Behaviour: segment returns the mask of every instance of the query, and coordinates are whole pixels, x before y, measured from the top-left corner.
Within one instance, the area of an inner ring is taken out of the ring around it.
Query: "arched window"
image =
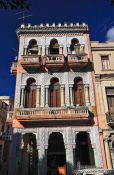
[[[84,86],[83,81],[81,77],[78,77],[74,79],[73,91],[74,101],[74,106],[84,106],[85,105],[84,90]]]
[[[72,54],[79,54],[80,52],[80,44],[78,39],[77,38],[73,38],[71,41],[70,49]]]
[[[59,45],[57,39],[53,39],[50,41],[49,52],[51,54],[59,54]]]
[[[33,40],[30,40],[28,47],[28,54],[32,55],[33,54],[38,54],[38,48],[37,41],[35,39],[31,39]]]
[[[36,89],[35,80],[33,78],[29,78],[31,79],[28,79],[27,84],[25,90],[25,108],[35,108],[36,106]]]
[[[60,107],[61,106],[60,93],[60,86],[58,78],[52,78],[50,82],[49,91],[49,106],[52,107]]]

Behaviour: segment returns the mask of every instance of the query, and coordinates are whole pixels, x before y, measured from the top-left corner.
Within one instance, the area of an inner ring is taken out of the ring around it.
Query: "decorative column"
[[[41,54],[42,50],[42,46],[39,46],[38,49],[38,55],[42,55],[42,52]]]
[[[108,169],[112,169],[112,165],[111,160],[109,147],[108,142],[108,138],[105,138],[104,143],[106,156],[107,163],[107,167]]]
[[[50,106],[48,104],[48,92],[49,86],[45,86],[45,107],[46,107]]]
[[[46,55],[50,54],[49,53],[49,46],[46,46]]]
[[[37,137],[37,142],[38,156],[38,175],[46,175],[47,173],[47,164],[46,159],[45,144],[45,129],[44,128],[40,128],[39,130],[38,128]]]
[[[67,48],[67,54],[71,53],[70,52],[70,45],[68,45]]]
[[[61,85],[61,105],[62,107],[65,106],[65,96],[64,85]]]
[[[86,85],[84,86],[85,90],[85,100],[86,106],[89,106],[90,105],[89,92],[89,85]]]
[[[66,48],[67,41],[67,37],[65,36],[63,36],[63,40],[64,46],[63,45],[64,48],[63,53],[64,51],[64,56],[67,56],[67,46]]]
[[[40,89],[41,89],[40,86],[37,86],[36,95],[36,107],[40,107],[40,96],[41,98]]]
[[[74,166],[73,157],[73,150],[72,141],[73,143],[72,136],[72,129],[71,128],[67,128],[66,131],[66,146],[65,144],[66,152],[66,161],[67,175],[68,175],[72,174],[73,166]]]
[[[23,109],[24,105],[24,92],[25,86],[22,86],[21,89],[21,98],[20,107],[22,107]]]
[[[96,167],[99,167],[97,155],[96,146],[95,144],[92,144],[92,147],[94,155],[95,163]]]
[[[63,53],[63,46],[60,46],[59,49],[59,54],[62,55]]]
[[[70,105],[73,106],[73,85],[71,85],[69,86],[70,96]]]
[[[68,144],[68,147],[66,149],[66,161],[67,171],[67,175],[71,174],[73,169],[73,149],[71,144],[71,148]]]
[[[23,55],[27,55],[27,46],[24,46]]]

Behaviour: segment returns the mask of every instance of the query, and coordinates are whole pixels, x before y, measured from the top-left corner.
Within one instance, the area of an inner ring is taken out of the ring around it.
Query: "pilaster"
[[[36,93],[36,107],[40,107],[40,101],[41,97],[40,90],[41,89],[40,86],[37,86]]]
[[[20,107],[22,107],[23,109],[24,105],[24,92],[25,86],[22,86],[21,89],[21,96]]]
[[[65,98],[64,85],[61,85],[61,106],[64,107],[65,105]]]
[[[105,138],[104,143],[106,156],[107,163],[107,167],[108,169],[112,169],[112,165],[110,153],[108,141],[108,138]]]

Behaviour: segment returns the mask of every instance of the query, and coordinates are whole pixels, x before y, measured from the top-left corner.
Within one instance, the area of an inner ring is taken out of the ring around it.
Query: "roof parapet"
[[[28,34],[36,33],[34,34],[42,33],[42,34],[44,33],[45,35],[45,31],[47,33],[59,33],[57,32],[61,33],[59,32],[63,33],[61,32],[68,33],[66,32],[71,33],[75,33],[79,32],[77,33],[82,32],[80,33],[88,32],[88,26],[84,21],[82,24],[76,23],[71,22],[71,23],[64,22],[64,24],[59,22],[58,24],[57,24],[53,22],[52,24],[46,23],[45,24],[41,23],[38,25],[33,25],[33,27],[30,23],[27,25],[23,24],[17,29],[17,33],[18,35],[21,34],[30,33]]]
[[[47,24],[40,23],[40,25],[36,25],[32,26],[29,22],[28,25],[22,24],[21,24],[20,28],[25,28],[29,27],[27,28],[33,27],[31,28],[38,27],[74,27],[72,26],[77,27],[83,27],[81,26],[85,27],[89,27],[88,26],[84,21],[82,24],[77,23],[79,22],[75,23],[71,22],[71,23],[64,22],[64,24],[60,23],[60,22],[57,24],[56,24],[53,22],[52,24],[46,23]]]

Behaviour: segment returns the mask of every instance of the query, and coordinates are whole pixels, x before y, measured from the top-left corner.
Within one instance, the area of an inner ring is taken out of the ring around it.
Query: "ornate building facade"
[[[103,134],[104,146],[105,150],[104,155],[106,158],[106,160],[107,168],[110,169],[114,168],[114,58],[113,60],[114,54],[114,42],[98,43],[100,42],[92,42],[91,45],[92,49],[94,66],[95,72],[95,80],[96,94],[97,110],[98,114],[99,126],[101,129],[101,133]]]
[[[96,169],[101,168],[101,169],[106,167],[105,159],[102,155],[100,143],[102,139],[99,134],[100,130],[99,131],[98,119],[96,111],[95,96],[94,73],[90,40],[89,36],[88,27],[84,22],[82,25],[76,24],[69,24],[60,25],[62,24],[55,25],[54,23],[51,25],[47,24],[44,26],[43,24],[32,26],[29,23],[28,26],[22,25],[17,29],[17,33],[19,40],[19,47],[18,62],[12,63],[12,73],[16,74],[16,84],[15,101],[12,124],[13,122],[13,132],[12,147],[10,156],[9,175],[27,175],[31,174],[33,175],[40,174],[38,175],[55,174],[71,174],[73,169],[79,169],[92,168]]]

